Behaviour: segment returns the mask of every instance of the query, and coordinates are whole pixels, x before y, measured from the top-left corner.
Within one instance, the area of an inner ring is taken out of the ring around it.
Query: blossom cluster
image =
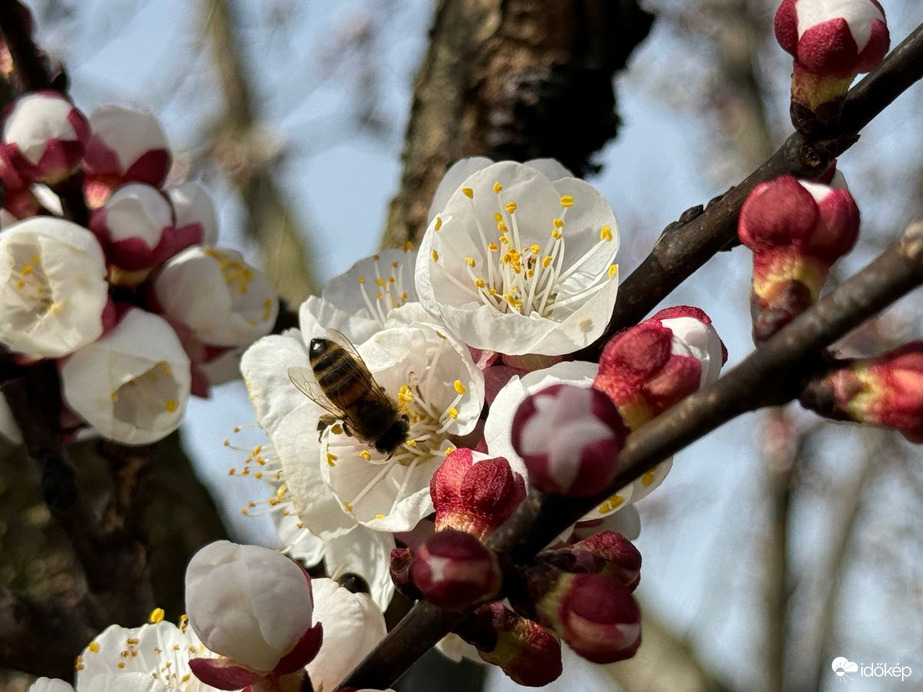
[[[210,386],[236,377],[240,351],[273,328],[277,312],[278,298],[266,278],[235,251],[216,247],[217,221],[214,206],[203,186],[193,181],[167,185],[171,156],[162,128],[151,114],[115,105],[103,105],[86,116],[59,92],[45,91],[22,94],[4,113],[0,146],[0,174],[5,192],[0,221],[0,343],[24,366],[44,358],[57,361],[63,392],[62,428],[68,436],[90,432],[124,444],[148,444],[178,428],[189,395],[207,395]],[[21,436],[4,400],[0,408],[0,431],[18,443]]]
[[[578,561],[573,569],[549,568],[517,578],[532,595],[513,610],[496,599],[511,588],[510,578],[484,542],[531,491],[592,497],[615,481],[618,455],[629,432],[717,376],[726,354],[708,317],[694,308],[673,308],[616,337],[599,362],[574,360],[573,354],[600,339],[608,323],[617,293],[619,227],[610,206],[594,188],[549,159],[520,163],[465,159],[450,169],[436,192],[419,252],[408,246],[363,259],[300,306],[299,328],[262,338],[246,351],[240,365],[258,421],[268,440],[249,450],[240,474],[255,476],[272,485],[268,500],[250,503],[246,513],[268,512],[274,518],[285,553],[311,567],[322,561],[333,578],[346,574],[361,580],[380,609],[386,609],[396,588],[448,608],[478,608],[463,634],[442,644],[444,650],[497,664],[515,679],[543,685],[560,672],[560,638],[592,660],[615,660],[632,654],[639,638],[637,609],[628,586],[613,579],[606,559]],[[669,460],[610,496],[559,539],[568,551],[596,533],[626,542],[638,533],[638,514],[630,504],[659,486],[671,466]],[[605,652],[596,650],[603,639],[613,643]]]

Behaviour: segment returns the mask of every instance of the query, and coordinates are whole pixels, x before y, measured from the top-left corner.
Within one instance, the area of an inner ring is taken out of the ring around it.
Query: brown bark
[[[420,240],[426,224],[426,214],[435,189],[448,167],[460,158],[477,155],[522,161],[542,157],[554,157],[580,176],[598,168],[592,157],[616,134],[618,122],[612,79],[651,27],[652,16],[641,10],[635,0],[471,0],[440,0],[430,32],[430,46],[418,73],[403,155],[404,170],[400,190],[392,202],[382,245],[395,247]]]

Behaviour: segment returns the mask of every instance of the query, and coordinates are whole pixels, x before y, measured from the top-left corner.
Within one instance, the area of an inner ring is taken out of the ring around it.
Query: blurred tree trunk
[[[637,0],[439,0],[430,32],[430,43],[417,77],[403,154],[404,166],[400,190],[391,205],[382,246],[402,246],[408,241],[416,243],[425,229],[427,211],[435,189],[447,168],[459,158],[476,155],[521,161],[543,157],[555,158],[580,176],[598,169],[593,157],[616,134],[618,125],[613,79],[651,28],[653,17],[639,7]]]

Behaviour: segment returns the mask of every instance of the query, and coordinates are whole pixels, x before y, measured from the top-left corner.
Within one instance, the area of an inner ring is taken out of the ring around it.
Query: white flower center
[[[368,278],[363,275],[358,277],[359,291],[371,316],[383,325],[390,311],[402,306],[409,300],[409,292],[405,286],[403,274],[403,264],[395,260],[391,262],[384,273],[379,263],[380,256],[376,254],[372,256],[375,275],[370,284]]]
[[[42,266],[41,258],[33,245],[14,244],[12,248],[12,264],[10,285],[14,290],[6,293],[6,307],[9,308],[7,318],[14,322],[17,328],[24,328],[35,320],[60,309],[61,305],[54,301],[50,285]]]
[[[471,210],[477,229],[481,253],[486,267],[480,266],[474,257],[451,257],[448,261],[465,263],[468,283],[449,271],[445,274],[450,280],[475,300],[492,307],[499,312],[548,317],[555,311],[575,303],[582,304],[603,287],[606,281],[617,274],[617,266],[611,263],[603,273],[573,281],[586,262],[613,240],[612,227],[603,225],[598,231],[599,239],[582,257],[565,259],[566,239],[566,213],[575,203],[572,195],[562,195],[559,200],[560,214],[549,220],[548,235],[544,243],[523,243],[516,214],[518,207],[516,200],[503,200],[503,185],[497,180],[493,186],[498,210],[494,215],[495,229],[485,229],[472,203]],[[441,261],[439,250],[446,246],[438,242],[438,234],[443,220],[437,215],[433,227],[437,234],[431,259],[435,264]],[[462,188],[463,194],[473,201],[473,188]]]
[[[156,418],[163,413],[174,413],[177,409],[182,396],[179,385],[173,377],[170,365],[165,361],[159,361],[145,372],[131,379],[111,394],[114,414],[117,419],[130,422],[143,429],[153,429]]]

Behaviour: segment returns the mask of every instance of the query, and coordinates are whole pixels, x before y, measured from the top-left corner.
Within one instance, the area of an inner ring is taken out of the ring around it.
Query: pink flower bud
[[[594,663],[610,663],[632,657],[640,646],[641,636],[641,620],[639,607],[628,590],[617,578],[604,574],[562,574],[553,587],[536,604],[539,621],[553,630],[579,655]]]
[[[754,270],[752,304],[754,320],[754,341],[763,341],[787,324],[816,300],[834,262],[852,249],[858,236],[860,217],[858,207],[848,190],[796,179],[789,174],[757,185],[747,198],[741,210],[738,233],[742,243],[754,252]]]
[[[201,228],[190,226],[178,229],[174,224],[173,209],[167,197],[157,189],[146,184],[132,183],[119,187],[100,209],[95,210],[91,216],[90,227],[106,250],[107,258],[110,263],[121,269],[132,271],[147,269],[162,263],[183,249],[200,242],[202,237]]]
[[[465,532],[452,529],[446,529],[435,534],[424,542],[417,551],[412,568],[413,583],[428,600],[438,607],[451,610],[463,610],[474,604],[488,600],[497,595],[502,583],[502,574],[496,555],[473,536]]]
[[[431,496],[436,512],[435,524],[437,532],[448,527],[468,532],[480,539],[484,539],[508,518],[525,497],[525,484],[523,478],[512,470],[507,460],[501,457],[492,458],[461,447],[449,454],[432,478],[430,485]]]
[[[29,181],[24,179],[6,159],[0,157],[0,183],[3,187],[3,209],[9,211],[17,220],[36,215],[42,207],[31,188]]]
[[[86,119],[67,99],[57,92],[47,91],[27,94],[16,100],[6,114],[3,126],[2,156],[27,180],[53,185],[67,178],[76,168],[84,153],[86,143],[90,135],[89,126]]]
[[[798,130],[812,132],[837,119],[843,97],[855,75],[875,69],[888,51],[890,38],[883,9],[877,0],[783,0],[777,11],[774,23],[775,35],[782,48],[794,57],[792,80],[792,120]]]
[[[486,662],[499,667],[517,684],[532,687],[543,687],[558,678],[562,671],[561,648],[559,640],[549,630],[532,620],[518,615],[498,601],[480,607],[455,630],[458,635],[477,648],[479,657]]]
[[[531,395],[519,406],[512,423],[512,443],[515,450],[523,459],[529,473],[529,482],[541,491],[575,497],[589,496],[597,493],[614,479],[618,467],[617,460],[629,431],[612,402],[598,390],[559,383]]]
[[[93,132],[87,143],[84,159],[84,167],[87,175],[86,192],[88,205],[92,208],[100,207],[114,188],[125,182],[139,182],[158,187],[163,183],[171,162],[171,157],[164,134],[157,120],[152,114],[115,105],[104,105],[93,111],[88,119]]]
[[[708,382],[717,379],[721,366],[727,357],[726,350],[706,314],[696,308],[682,306],[661,311],[651,318],[614,336],[607,344],[600,359],[600,367],[593,386],[609,396],[630,428],[635,430]]]
[[[810,385],[802,395],[801,402],[809,408],[829,418],[881,425],[897,430],[912,443],[923,443],[923,341],[916,341],[874,358],[854,360]]]

